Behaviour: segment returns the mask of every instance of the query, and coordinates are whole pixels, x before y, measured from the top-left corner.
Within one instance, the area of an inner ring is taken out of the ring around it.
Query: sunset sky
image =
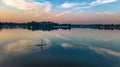
[[[0,21],[8,21],[19,22],[36,21],[51,21],[61,23],[120,23],[120,0],[0,0]]]

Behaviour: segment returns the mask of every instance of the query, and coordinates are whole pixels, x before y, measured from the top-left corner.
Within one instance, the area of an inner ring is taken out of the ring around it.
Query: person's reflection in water
[[[45,46],[44,40],[42,38],[40,41],[40,44],[35,45],[38,46],[40,46],[42,52],[43,50],[43,46]]]

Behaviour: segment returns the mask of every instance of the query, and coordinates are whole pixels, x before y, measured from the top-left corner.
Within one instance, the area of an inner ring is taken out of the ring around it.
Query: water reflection
[[[40,46],[42,52],[43,49],[46,45],[44,40],[42,38],[40,41],[40,44],[35,45],[39,47]]]
[[[48,31],[61,30],[65,30],[78,29],[91,29],[104,30],[112,30],[110,31],[116,30],[120,30],[120,28],[87,28],[75,27],[57,27],[51,28],[47,27],[43,28],[11,28],[7,27],[8,28],[4,27],[2,28],[0,28],[0,31],[4,29],[22,29],[26,30],[27,29],[27,30],[36,31]]]
[[[109,31],[85,29],[81,29],[63,30],[53,31],[49,32],[45,31],[31,31],[19,29],[15,29],[7,30],[5,29],[0,32],[0,67],[119,67],[120,65],[120,42],[120,36],[119,38],[120,31]]]

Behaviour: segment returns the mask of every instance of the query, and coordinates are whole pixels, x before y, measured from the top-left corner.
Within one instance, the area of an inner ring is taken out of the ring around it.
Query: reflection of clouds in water
[[[46,45],[45,44],[45,49],[47,49],[51,46],[51,42],[48,38],[44,38],[45,43]]]
[[[55,35],[55,36],[61,39],[67,40],[71,40],[70,39],[58,34]]]
[[[5,46],[5,51],[4,49],[5,53],[10,54],[18,55],[19,54],[24,54],[28,52],[29,52],[30,47],[29,49],[28,45],[33,43],[29,40],[20,40],[13,42],[8,44],[8,45]]]
[[[89,50],[90,49],[102,55],[106,55],[104,56],[109,55],[115,57],[116,57],[120,58],[120,52],[118,52],[108,49],[95,47],[89,46]]]
[[[117,52],[109,49],[103,48],[98,47],[90,45],[90,44],[85,43],[81,43],[81,47],[82,46],[85,48],[87,48],[96,52],[99,54],[106,56],[111,56],[120,58],[120,52]]]
[[[3,63],[1,63],[4,59],[4,55],[2,54],[0,54],[0,65]]]
[[[62,43],[61,46],[64,48],[76,48],[85,49],[89,49],[101,55],[108,57],[109,55],[109,57],[113,57],[120,58],[120,52],[119,52],[109,49],[98,47],[92,45],[87,43],[81,43],[78,45],[66,43]]]
[[[105,48],[103,48],[91,45],[92,44],[82,43],[81,42],[81,46],[85,48],[87,48],[94,51],[99,54],[106,56],[107,56],[120,57],[120,52],[117,52],[113,50]]]
[[[120,52],[117,52],[109,49],[103,48],[98,47],[90,45],[90,44],[85,43],[81,43],[82,45],[81,46],[85,47],[83,48],[87,48],[91,50],[92,50],[101,55],[108,56],[116,57],[120,58]]]
[[[86,48],[88,44],[84,43],[77,44],[77,43],[72,44],[70,43],[63,43],[60,45],[64,48],[76,48],[85,49]]]
[[[72,48],[73,46],[71,44],[67,43],[63,43],[60,45],[64,48]]]
[[[112,41],[112,38],[103,38],[105,39],[101,39],[106,42],[108,41]]]
[[[28,40],[20,40],[13,42],[6,45],[5,44],[4,53],[14,55],[19,55],[28,53],[33,51],[37,49],[35,46],[35,45],[41,43],[39,41],[37,42],[38,41]],[[45,44],[46,44],[44,48],[44,49],[48,49],[51,45],[51,43],[49,39],[47,38],[43,39],[45,40]]]

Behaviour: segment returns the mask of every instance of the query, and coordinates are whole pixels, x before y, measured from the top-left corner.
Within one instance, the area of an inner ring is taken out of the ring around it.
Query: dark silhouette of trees
[[[38,30],[49,31],[62,29],[63,30],[71,30],[71,28],[89,28],[93,29],[106,30],[119,30],[120,28],[120,24],[62,24],[56,23],[49,21],[35,22],[37,21],[33,21],[25,23],[21,23],[7,22],[0,22],[0,30],[3,29],[12,29],[17,28],[26,29],[34,31]]]
[[[2,22],[1,24],[1,28],[9,29],[18,28],[26,29],[34,31],[37,30],[49,31],[54,30],[62,29],[66,30],[67,29],[71,29],[71,25],[69,24],[60,24],[48,21],[39,22],[33,21],[31,22],[24,23],[20,23],[6,22]]]

